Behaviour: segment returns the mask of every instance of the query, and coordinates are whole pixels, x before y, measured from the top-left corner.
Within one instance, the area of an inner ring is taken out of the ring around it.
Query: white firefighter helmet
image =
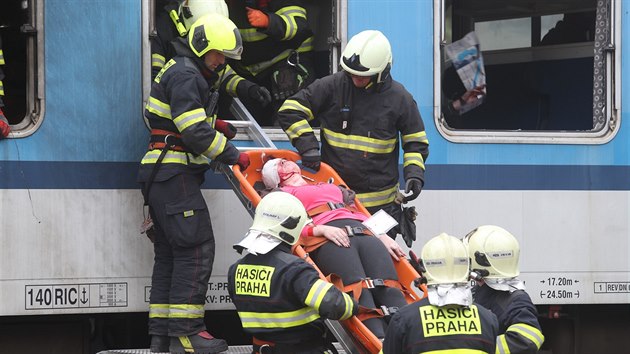
[[[421,257],[424,274],[427,280],[427,285],[454,284],[465,283],[468,281],[469,269],[469,259],[465,247],[462,242],[458,239],[445,233],[441,233],[428,241],[424,246],[421,253]]]
[[[367,30],[354,35],[348,42],[342,54],[341,63],[342,68],[347,72],[354,75],[366,77],[369,76],[377,76],[376,81],[378,83],[382,82],[389,74],[392,62],[392,52],[390,43],[382,32],[375,30]]]
[[[203,16],[192,25],[188,34],[188,43],[192,51],[199,57],[201,57],[211,50],[216,50],[222,52],[225,56],[233,59],[240,60],[243,49],[242,40],[239,32],[235,24],[228,18],[219,14],[208,14]]]
[[[311,221],[302,203],[294,196],[286,192],[276,191],[268,194],[262,198],[256,209],[253,223],[244,239],[234,246],[247,249],[249,253],[258,254],[265,254],[283,242],[293,246],[297,242],[304,226]]]
[[[495,279],[509,279],[519,276],[519,262],[520,248],[517,239],[510,233],[501,227],[492,225],[484,225],[477,228],[464,237],[463,241],[468,250],[468,253],[472,261],[471,267],[473,271],[477,270],[483,278],[488,280]]]
[[[222,15],[229,18],[228,6],[224,0],[183,0],[180,5],[179,10],[179,16],[183,21],[185,27],[188,31],[194,23],[204,15],[214,13]]]

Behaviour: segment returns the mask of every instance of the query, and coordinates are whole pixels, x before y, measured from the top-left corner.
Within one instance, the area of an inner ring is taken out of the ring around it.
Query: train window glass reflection
[[[454,72],[442,45],[440,91],[441,113],[437,120],[443,133],[448,136],[481,136],[488,137],[487,131],[501,132],[502,136],[537,137],[570,135],[572,139],[578,136],[590,138],[607,134],[609,121],[605,107],[611,100],[612,90],[607,90],[612,81],[614,65],[605,65],[612,62],[612,56],[603,50],[615,38],[611,33],[611,0],[578,0],[569,2],[558,0],[490,0],[481,2],[461,0],[444,0],[445,18],[441,20],[450,27],[443,29],[450,37],[445,45],[458,40],[474,30],[479,40],[486,76],[487,94],[482,105],[460,115],[453,105],[467,90]]]
[[[4,75],[2,79],[5,95],[0,97],[4,104],[3,110],[11,126],[12,133],[9,137],[23,137],[33,133],[41,120],[43,83],[43,68],[38,67],[42,54],[38,45],[38,37],[42,32],[38,25],[44,22],[38,18],[38,9],[43,9],[43,0],[11,0],[0,2],[0,37],[5,64],[0,67]]]

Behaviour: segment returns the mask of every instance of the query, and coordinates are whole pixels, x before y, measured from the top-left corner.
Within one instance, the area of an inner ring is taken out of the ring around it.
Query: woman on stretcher
[[[309,254],[324,275],[335,274],[340,276],[346,288],[351,284],[355,298],[359,292],[358,301],[361,306],[371,309],[385,307],[388,311],[407,305],[406,299],[400,289],[396,287],[398,277],[392,259],[398,261],[404,254],[401,248],[395,241],[385,234],[372,236],[371,232],[361,223],[368,217],[354,208],[349,202],[344,204],[344,194],[341,187],[328,183],[311,184],[303,178],[299,167],[295,162],[283,159],[271,159],[264,164],[262,171],[263,181],[266,187],[272,189],[278,188],[295,196],[303,203],[314,223],[304,228],[299,242]],[[375,336],[382,339],[385,335],[386,324],[384,317],[367,317],[363,322]],[[366,289],[363,285],[365,278],[373,279],[376,286]]]

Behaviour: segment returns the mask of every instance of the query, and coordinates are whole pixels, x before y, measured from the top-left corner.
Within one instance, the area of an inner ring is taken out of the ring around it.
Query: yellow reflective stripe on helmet
[[[204,305],[192,304],[171,304],[169,307],[169,318],[203,318],[205,313]]]
[[[239,33],[241,34],[242,41],[245,42],[254,42],[263,40],[267,38],[268,37],[265,33],[259,32],[258,32],[256,28],[249,28],[245,29],[239,29]]]
[[[423,169],[424,171],[425,167],[424,160],[421,154],[422,153],[409,152],[411,153],[404,153],[404,161],[403,166],[405,167],[409,165],[417,165]]]
[[[371,207],[378,206],[390,203],[394,200],[399,189],[399,185],[397,184],[394,186],[381,191],[365,193],[359,193],[355,195],[365,207]]]
[[[286,26],[285,34],[282,40],[288,40],[294,38],[298,30],[298,26],[295,17],[301,17],[306,19],[306,11],[304,8],[297,6],[289,6],[287,7],[283,7],[275,13],[285,22]]]
[[[345,320],[351,317],[352,315],[352,310],[354,305],[352,299],[348,294],[344,293],[342,293],[344,299],[345,305],[345,309],[344,313],[340,319],[341,320]]]
[[[544,341],[544,336],[541,331],[537,328],[533,326],[523,323],[517,323],[507,328],[506,332],[515,332],[533,342],[539,350],[542,345]]]
[[[316,310],[310,307],[305,307],[295,311],[271,313],[257,312],[238,312],[243,328],[290,328],[310,323],[320,318],[320,317]]]
[[[169,316],[169,305],[167,304],[150,304],[149,318],[168,318]]]
[[[168,151],[165,155],[161,163],[176,163],[185,165],[189,165],[187,163],[200,165],[209,163],[205,157],[201,156],[195,156],[184,152],[174,151]],[[141,164],[152,164],[156,163],[162,151],[161,149],[155,149],[146,153],[141,162]]]
[[[178,116],[173,119],[173,121],[177,127],[180,132],[182,132],[187,128],[192,125],[205,120],[206,116],[205,110],[202,108],[198,108],[190,111],[185,112]]]
[[[245,67],[247,70],[254,75],[256,75],[272,66],[274,64],[282,60],[287,58],[293,51],[296,51],[300,53],[312,51],[313,47],[314,37],[309,37],[301,43],[300,47],[294,50],[293,49],[288,49],[282,52],[273,58],[267,61],[254,64]]]
[[[505,335],[506,334],[502,334],[498,336],[497,335],[496,341],[495,354],[509,354],[510,352]]]
[[[308,294],[305,300],[305,304],[318,310],[323,298],[328,290],[332,287],[332,284],[323,281],[318,279],[313,285],[310,289]]]
[[[279,108],[278,112],[286,110],[294,110],[305,113],[307,115],[307,119],[310,121],[314,119],[314,116],[310,108],[307,107],[303,105],[296,100],[292,99],[287,99],[287,101],[286,99],[280,108]]]
[[[218,132],[217,132],[212,142],[208,148],[203,154],[205,156],[212,159],[216,158],[216,156],[220,155],[223,151],[227,142],[227,138],[222,134]]]
[[[424,143],[428,144],[428,140],[426,136],[426,132],[424,131],[420,131],[420,132],[404,135],[402,137],[402,141],[403,145],[408,143],[415,142]]]
[[[151,57],[152,58],[151,65],[153,67],[161,68],[164,67],[165,63],[165,57],[157,53],[153,53]]]
[[[147,103],[146,108],[149,112],[154,114],[162,118],[171,119],[171,114],[170,105],[166,103],[160,101],[154,97],[150,96]]]
[[[3,51],[4,50],[0,49],[0,65],[4,65],[5,63],[5,61]]]
[[[358,135],[348,135],[335,132],[329,129],[324,128],[323,130],[325,139],[331,146],[353,150],[363,151],[365,152],[386,154],[392,152],[397,146],[397,139],[395,138],[385,140],[373,138],[370,138]]]

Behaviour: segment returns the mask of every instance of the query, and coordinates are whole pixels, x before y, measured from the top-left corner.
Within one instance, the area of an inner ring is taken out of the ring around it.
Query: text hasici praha
[[[238,295],[244,295],[269,297],[272,276],[275,269],[274,267],[265,266],[241,264],[237,266],[235,277],[235,293]]]
[[[474,304],[469,307],[452,306],[441,307],[431,306],[424,306],[419,308],[423,331],[425,337],[464,334],[481,334],[481,324],[477,307]]]

